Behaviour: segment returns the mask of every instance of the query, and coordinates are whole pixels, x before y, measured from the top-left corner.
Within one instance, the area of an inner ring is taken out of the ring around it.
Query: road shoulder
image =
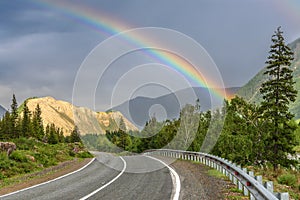
[[[4,188],[0,188],[0,195],[3,195],[29,187],[48,181],[59,177],[77,170],[81,168],[87,164],[93,159],[90,158],[86,158],[88,159],[76,159],[69,161],[63,162],[55,166],[42,170],[42,171],[24,175],[20,177],[12,178],[13,183],[3,187]]]

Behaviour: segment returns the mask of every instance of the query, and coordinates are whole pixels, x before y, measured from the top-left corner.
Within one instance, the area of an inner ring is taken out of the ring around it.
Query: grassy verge
[[[279,168],[279,169],[275,171],[271,168],[264,167],[264,168],[253,167],[249,167],[249,171],[250,170],[254,171],[256,175],[262,175],[266,182],[267,181],[273,181],[274,185],[274,191],[279,192],[288,192],[290,196],[290,199],[300,199],[300,174],[299,170],[295,170],[283,168]]]
[[[81,144],[77,143],[61,143],[52,145],[43,143],[34,139],[21,138],[13,141],[17,145],[17,149],[8,158],[5,152],[0,152],[0,188],[9,184],[10,184],[13,179],[14,178],[18,179],[22,175],[41,171],[45,169],[63,162],[72,160],[75,158],[84,158],[93,157],[89,152],[85,150]],[[76,151],[73,150],[76,149]]]

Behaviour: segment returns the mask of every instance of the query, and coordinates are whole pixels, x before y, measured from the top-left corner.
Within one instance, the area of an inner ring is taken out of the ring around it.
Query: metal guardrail
[[[250,171],[248,173],[246,168],[243,169],[230,161],[224,159],[216,156],[204,153],[198,152],[194,152],[178,150],[166,149],[157,149],[155,150],[149,150],[144,153],[150,155],[156,155],[176,158],[177,159],[181,159],[201,162],[206,165],[216,169],[228,177],[233,183],[237,185],[240,190],[243,191],[244,195],[249,197],[252,200],[256,199],[257,200],[289,200],[289,193],[273,193],[273,182],[270,181],[263,183],[262,176],[254,176],[254,172]]]

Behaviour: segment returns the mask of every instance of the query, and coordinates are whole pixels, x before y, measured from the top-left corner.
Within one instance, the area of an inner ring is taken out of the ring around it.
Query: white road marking
[[[173,200],[179,200],[180,191],[181,189],[181,185],[179,176],[176,171],[167,164],[164,162],[163,161],[151,156],[145,156],[155,160],[160,162],[164,165],[170,170],[171,174],[172,181],[174,186],[175,186],[175,190],[173,198]],[[175,176],[175,181],[174,179]]]
[[[121,157],[119,158],[123,161],[124,165],[122,171],[113,179],[109,182],[99,188],[91,193],[81,198],[80,200],[85,200],[97,193],[111,184],[115,181],[125,172],[126,168],[127,165],[125,160]]]
[[[47,184],[58,180],[81,171],[91,164],[95,159],[94,157],[90,162],[81,168],[77,170],[64,175],[48,181],[26,188],[10,193],[0,196],[0,198],[6,197],[21,192],[31,189]]]

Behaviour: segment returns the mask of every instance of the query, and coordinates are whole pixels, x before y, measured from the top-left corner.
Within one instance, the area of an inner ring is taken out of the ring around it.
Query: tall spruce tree
[[[80,133],[79,129],[75,124],[73,131],[71,133],[70,138],[70,142],[74,143],[75,142],[81,142]]]
[[[10,127],[11,125],[10,130],[11,138],[15,138],[19,137],[18,122],[18,110],[17,112],[18,106],[17,101],[14,93],[13,95],[11,107],[10,123]]]
[[[31,113],[27,105],[27,101],[28,100],[24,101],[23,112],[23,116],[22,120],[21,127],[22,136],[27,137],[28,137],[32,136],[31,129],[32,128],[31,125]]]
[[[294,131],[295,127],[291,126],[289,122],[293,118],[293,114],[289,112],[289,104],[295,101],[297,93],[294,87],[293,75],[290,66],[293,59],[293,53],[289,47],[285,43],[285,42],[281,28],[279,26],[272,37],[272,43],[270,53],[266,62],[267,65],[265,73],[268,79],[261,85],[260,92],[264,98],[261,104],[262,119],[265,120],[265,124],[268,136],[266,143],[267,152],[266,159],[273,165],[274,169],[277,169],[278,165],[288,166],[292,163],[287,157],[288,154],[294,154],[293,148],[295,144]]]
[[[40,140],[42,140],[44,136],[44,132],[43,121],[41,116],[42,112],[40,107],[38,103],[33,114],[32,124],[33,128],[33,133],[34,137],[35,137]]]

